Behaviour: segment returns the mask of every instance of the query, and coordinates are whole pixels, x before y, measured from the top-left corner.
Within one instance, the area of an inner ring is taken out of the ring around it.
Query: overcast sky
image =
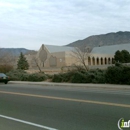
[[[0,47],[11,48],[18,48],[20,47],[30,49],[34,49],[36,50],[40,48],[41,44],[58,45],[65,45],[80,39],[84,39],[89,36],[94,35],[120,31],[130,31],[130,0],[0,0]]]

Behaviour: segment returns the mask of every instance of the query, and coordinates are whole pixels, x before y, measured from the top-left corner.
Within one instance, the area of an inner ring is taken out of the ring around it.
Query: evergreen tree
[[[115,54],[114,58],[116,62],[118,62],[122,63],[122,62],[124,59],[122,54],[119,50],[115,52]]]
[[[17,63],[17,69],[27,70],[29,67],[29,65],[26,59],[26,56],[25,58],[22,52],[21,53],[19,57],[19,59]]]
[[[125,63],[129,63],[130,61],[130,53],[126,50],[118,51],[120,50],[116,51],[116,52],[114,57],[116,62]]]
[[[130,55],[128,51],[126,50],[122,50],[121,52],[123,56],[124,60],[124,63],[129,63],[130,61]]]

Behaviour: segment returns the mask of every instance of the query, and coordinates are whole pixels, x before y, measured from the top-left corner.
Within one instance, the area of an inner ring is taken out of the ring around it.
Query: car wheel
[[[7,82],[6,80],[5,84],[9,83]]]

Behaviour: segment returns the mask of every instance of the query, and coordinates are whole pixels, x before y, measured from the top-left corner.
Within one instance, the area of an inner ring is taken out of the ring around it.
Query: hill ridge
[[[91,48],[101,46],[111,45],[115,45],[127,43],[130,43],[130,32],[128,31],[126,31],[122,32],[124,31],[120,31],[118,32],[111,32],[106,34],[94,35],[88,37],[82,40],[78,40],[69,44],[65,45],[68,46],[75,47],[79,47],[84,48],[84,45],[86,48],[86,46]]]

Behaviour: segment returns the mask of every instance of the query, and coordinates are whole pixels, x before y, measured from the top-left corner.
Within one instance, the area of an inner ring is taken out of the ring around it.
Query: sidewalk
[[[9,81],[9,84],[24,84],[33,85],[31,84],[35,85],[50,86],[61,86],[72,87],[76,87],[91,88],[95,88],[110,89],[119,89],[126,90],[130,90],[130,85],[122,85],[108,84],[92,84],[88,83],[84,84],[81,84],[77,83],[79,84],[75,83],[61,83],[47,82],[34,82],[20,81]]]

